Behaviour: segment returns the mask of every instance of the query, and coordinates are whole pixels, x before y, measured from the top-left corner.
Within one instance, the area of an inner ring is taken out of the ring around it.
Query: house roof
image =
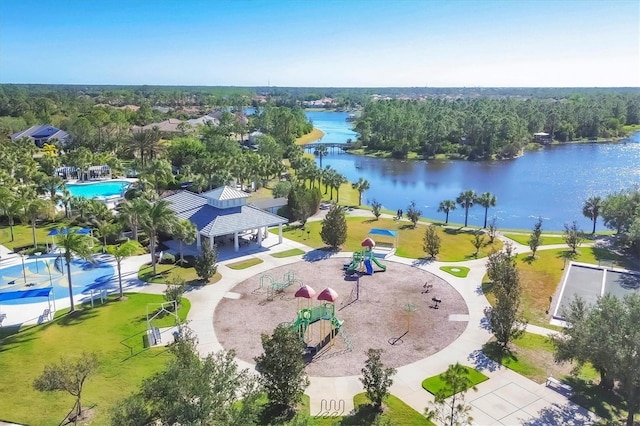
[[[250,197],[247,193],[238,190],[228,186],[222,186],[202,194],[203,197],[220,201],[240,199]]]
[[[186,219],[195,224],[200,234],[209,237],[213,237],[265,226],[272,226],[287,223],[288,219],[261,210],[249,205],[220,209],[207,204],[206,198],[202,195],[186,191],[180,191],[164,198],[179,219]]]
[[[286,206],[288,202],[288,199],[284,197],[278,198],[268,198],[256,200],[249,204],[255,207],[262,209],[266,209]]]
[[[20,139],[26,137],[39,140],[44,139],[48,140],[57,139],[61,141],[65,141],[69,135],[68,133],[53,126],[49,124],[45,124],[43,125],[35,125],[25,130],[15,133],[11,135],[11,139],[15,141]]]
[[[178,127],[182,122],[182,121],[178,119],[171,118],[158,123],[152,123],[141,127],[139,126],[133,126],[131,130],[137,130],[141,129],[146,130],[150,130],[157,127],[159,131],[164,132],[179,132]]]

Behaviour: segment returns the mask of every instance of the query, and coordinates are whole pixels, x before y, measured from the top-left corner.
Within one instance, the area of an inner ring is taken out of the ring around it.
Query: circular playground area
[[[26,291],[52,288],[51,299],[69,298],[68,277],[65,260],[56,261],[52,258],[34,260],[29,258],[23,265],[19,264],[6,267],[0,269],[0,296],[2,305],[14,305],[46,301],[48,297],[34,297],[30,295],[36,293]],[[71,263],[72,284],[74,295],[88,294],[93,290],[107,287],[114,276],[114,268],[107,263],[99,262],[90,262],[78,259],[74,259]],[[2,294],[8,295],[13,297],[1,298]]]
[[[261,334],[270,334],[279,324],[288,323],[303,336],[310,350],[307,369],[308,375],[329,377],[358,375],[366,360],[366,351],[370,348],[384,349],[382,359],[386,366],[398,367],[412,363],[435,353],[446,347],[460,336],[468,324],[468,309],[461,295],[447,282],[424,270],[395,262],[384,261],[386,272],[378,270],[373,275],[357,274],[346,276],[342,268],[350,259],[343,258],[297,263],[272,269],[265,274],[259,274],[236,285],[214,309],[214,326],[219,342],[227,349],[234,349],[240,359],[254,364],[254,358],[262,353]],[[318,319],[304,327],[294,326],[299,310],[315,308],[326,314],[333,313],[332,318]],[[309,299],[293,297],[302,283],[315,289],[316,297]],[[339,295],[334,303],[317,300],[317,296],[328,286]],[[277,284],[288,283],[291,276],[295,277],[292,283],[278,291],[272,291],[259,284],[271,281]],[[442,301],[436,305],[434,298]],[[262,279],[267,274],[271,279]]]

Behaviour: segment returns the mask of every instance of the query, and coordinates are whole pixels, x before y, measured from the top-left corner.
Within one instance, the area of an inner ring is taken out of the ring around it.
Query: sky
[[[196,85],[221,86],[380,87],[640,87],[640,0],[611,0],[593,1],[571,0],[438,1],[416,0],[296,0],[247,1],[95,0],[0,0],[0,83]]]

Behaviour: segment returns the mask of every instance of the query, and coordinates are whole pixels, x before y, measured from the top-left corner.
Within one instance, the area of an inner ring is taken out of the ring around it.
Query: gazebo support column
[[[238,231],[234,232],[234,251],[239,251],[239,242]]]
[[[258,227],[257,238],[257,242],[258,246],[262,247],[263,236],[262,231],[262,227],[260,227],[259,229]]]
[[[196,245],[199,250],[201,247],[201,237],[200,233],[197,233],[196,236]]]
[[[282,224],[279,224],[279,229],[278,227],[279,235],[279,244],[282,244],[283,242],[283,231]]]
[[[209,246],[212,251],[214,248],[214,241],[215,237],[213,236],[209,236]]]

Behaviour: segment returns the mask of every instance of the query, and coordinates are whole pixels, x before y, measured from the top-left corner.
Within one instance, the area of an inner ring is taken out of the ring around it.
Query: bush
[[[178,308],[180,307],[181,303],[182,296],[186,290],[185,281],[182,277],[173,277],[169,282],[165,290],[164,294],[165,300],[170,301],[175,301]]]
[[[164,253],[160,261],[160,263],[165,264],[175,264],[175,262],[176,260],[174,255],[170,253]]]
[[[291,182],[285,181],[279,181],[275,186],[273,190],[273,194],[274,198],[284,197],[288,197],[290,191],[292,186]]]

